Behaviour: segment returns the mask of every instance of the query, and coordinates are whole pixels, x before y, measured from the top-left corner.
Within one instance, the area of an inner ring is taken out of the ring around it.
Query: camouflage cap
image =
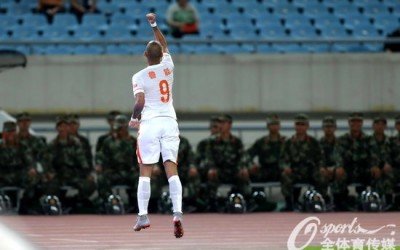
[[[299,114],[297,115],[296,115],[295,119],[295,123],[301,122],[302,123],[308,123],[309,121],[309,119],[307,115],[303,114]]]
[[[3,132],[7,132],[16,131],[16,123],[12,121],[5,121],[3,124]]]
[[[336,119],[333,117],[331,116],[327,116],[323,118],[322,125],[323,127],[328,126],[335,126],[336,128]]]
[[[23,113],[18,113],[16,116],[17,121],[26,120],[31,120],[31,115],[27,112],[21,112]]]
[[[387,124],[387,121],[386,117],[382,116],[383,115],[379,115],[375,117],[374,116],[373,123],[382,122],[385,124]]]
[[[278,115],[276,114],[272,114],[268,116],[266,120],[267,121],[267,125],[276,124],[280,124],[280,119]]]
[[[211,116],[209,120],[210,127],[211,127],[218,123],[219,121],[219,117],[217,116]]]
[[[109,112],[107,116],[107,120],[114,120],[116,116],[121,114],[121,112],[116,110],[113,110]]]
[[[66,115],[60,115],[56,117],[56,126],[60,125],[58,124],[64,123],[69,124],[70,122],[69,117]]]
[[[400,123],[400,115],[399,115],[395,117],[395,121],[396,125],[398,123]]]
[[[356,120],[362,121],[363,119],[363,114],[359,112],[354,112],[350,114],[348,118],[349,121]]]
[[[233,119],[231,115],[227,114],[223,114],[219,116],[218,117],[218,121],[223,122],[225,121],[232,122]]]
[[[80,116],[77,114],[69,114],[68,117],[69,122],[71,123],[75,123],[79,124],[80,122]]]
[[[128,127],[129,120],[127,116],[122,114],[118,115],[117,115],[114,120],[113,129],[117,130],[120,129],[124,127]]]

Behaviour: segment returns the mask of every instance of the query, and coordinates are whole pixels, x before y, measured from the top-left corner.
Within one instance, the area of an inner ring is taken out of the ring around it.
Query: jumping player
[[[150,179],[153,167],[158,161],[161,153],[165,170],[169,184],[169,191],[173,206],[173,216],[174,234],[176,238],[182,237],[184,233],[182,225],[182,186],[178,175],[177,166],[177,157],[180,140],[177,120],[172,98],[173,76],[174,64],[168,50],[166,39],[158,28],[156,21],[156,16],[153,12],[146,15],[146,16],[153,30],[155,40],[150,41],[147,45],[144,54],[147,59],[148,66],[135,74],[132,78],[133,91],[135,98],[135,103],[132,116],[129,125],[134,128],[138,128],[137,147],[137,154],[140,167],[140,174],[138,186],[137,196],[139,211],[136,224],[133,228],[136,232],[151,226],[148,216],[148,205],[151,193],[150,184]]]

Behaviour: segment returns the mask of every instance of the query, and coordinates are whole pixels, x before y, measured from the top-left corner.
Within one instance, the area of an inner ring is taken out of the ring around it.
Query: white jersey
[[[148,66],[132,76],[133,96],[141,92],[145,94],[145,104],[141,116],[141,120],[147,120],[156,117],[170,117],[176,119],[176,114],[173,105],[172,91],[173,83],[173,74],[174,64],[171,57],[168,53],[164,53],[160,64]]]

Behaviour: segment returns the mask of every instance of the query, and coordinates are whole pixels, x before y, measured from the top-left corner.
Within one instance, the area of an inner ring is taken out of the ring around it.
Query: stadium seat
[[[231,0],[231,5],[233,5],[244,10],[250,6],[256,6],[260,7],[261,5],[258,0]]]
[[[362,25],[357,25],[353,27],[352,32],[352,37],[359,38],[379,38],[381,37],[374,26],[372,25],[368,25],[360,24]]]
[[[255,52],[258,53],[279,53],[279,51],[275,48],[272,46],[268,44],[259,44],[255,46]]]
[[[337,16],[330,14],[323,14],[325,15],[316,16],[314,19],[314,26],[318,29],[322,29],[333,26],[342,26],[341,22],[340,24],[340,20]]]
[[[335,26],[331,26],[329,27],[328,27],[321,29],[321,37],[326,39],[339,38],[349,38],[349,35],[346,30],[343,26],[339,26],[333,27]]]
[[[256,20],[256,27],[260,28],[260,29],[264,27],[273,26],[281,26],[282,24],[281,19],[274,15],[267,14],[263,14],[263,15],[258,16]]]
[[[74,46],[72,45],[37,45],[33,46],[33,52],[34,54],[51,55],[68,55],[73,54],[74,48]]]
[[[289,29],[290,33],[290,37],[297,39],[314,39],[318,37],[316,32],[315,28],[310,25],[296,25],[298,26],[293,26]]]
[[[36,26],[34,27],[48,26],[47,20],[45,16],[41,14],[26,14],[21,16],[21,20],[22,24],[20,25]]]
[[[325,43],[306,43],[302,44],[303,48],[307,50],[308,52],[313,53],[325,53],[330,51],[330,45]]]
[[[12,35],[11,34],[11,39],[22,40],[35,40],[40,38],[37,30],[35,26],[30,26],[24,25],[26,26],[15,26],[11,27],[11,31]]]
[[[109,26],[105,31],[105,33],[104,38],[108,40],[128,40],[133,38],[132,32],[136,32],[136,29],[132,29],[132,26],[129,27],[125,26],[121,26],[111,25],[113,26]]]
[[[286,16],[285,15],[284,22],[285,27],[289,29],[293,27],[293,26],[297,26],[304,25],[302,26],[311,25],[310,19],[307,17],[303,15],[299,14],[291,14]]]
[[[218,48],[212,45],[205,44],[201,44],[201,45],[194,46],[193,53],[196,54],[220,54],[221,52]]]
[[[388,7],[381,4],[370,4],[368,5],[364,5],[363,8],[363,13],[366,17],[373,18],[378,15],[389,15],[389,11]]]
[[[236,15],[234,16],[240,17],[240,13],[238,8],[236,6],[232,5],[217,5],[214,11],[215,15],[220,16],[220,17],[225,19],[230,17],[231,16]]]
[[[303,15],[309,18],[313,19],[318,16],[323,15],[329,14],[329,12],[327,8],[323,5],[318,3],[314,4],[312,4],[306,5],[303,9]]]
[[[99,31],[95,28],[91,27],[80,27],[74,31],[74,38],[87,41],[90,40],[98,40],[102,38]]]
[[[400,18],[400,3],[398,4],[394,6],[393,6],[392,10],[392,14],[398,18]]]
[[[141,25],[139,25],[136,32],[136,39],[140,39],[149,40],[153,39],[153,35],[154,36],[152,29],[147,25],[143,24]]]
[[[134,54],[134,50],[132,45],[119,45],[111,44],[106,46],[105,51],[106,54],[112,54],[125,55]]]
[[[277,50],[282,53],[305,53],[310,52],[299,44],[287,44],[283,43],[281,44],[273,44],[272,46]]]
[[[102,54],[104,49],[103,50],[102,46],[96,45],[76,45],[73,50],[73,54],[78,55],[95,55]]]
[[[361,8],[362,8],[367,5],[370,5],[381,4],[380,1],[381,0],[355,0],[357,1],[353,1],[353,4],[358,7]]]
[[[280,5],[281,4],[285,5],[289,4],[289,1],[287,0],[269,0],[267,1],[263,1],[261,4],[267,7],[268,9],[272,10],[276,5]]]
[[[399,6],[400,4],[398,0],[382,0],[382,4],[388,7],[393,9],[395,6]]]
[[[226,28],[229,29],[233,29],[236,27],[245,27],[254,28],[255,26],[253,23],[252,19],[248,16],[244,15],[240,15],[239,17],[231,16],[233,17],[227,17],[225,21],[226,21]]]
[[[225,44],[227,45],[220,46],[220,49],[223,54],[238,54],[249,53],[253,53],[255,50],[253,45],[249,45],[247,44],[243,45],[235,44]]]
[[[346,3],[348,1],[340,0],[322,0],[322,4],[329,8],[333,8],[338,5],[341,4],[345,3],[344,2]]]
[[[382,34],[385,35],[389,34],[390,33],[399,27],[400,27],[399,19],[394,16],[390,14],[382,14],[374,16],[373,25],[379,30],[381,30]]]
[[[70,40],[73,38],[69,33],[69,31],[67,27],[63,26],[58,26],[52,25],[44,29],[43,29],[41,38],[43,39],[41,40],[50,40],[55,41],[66,40]]]
[[[229,5],[228,2],[219,0],[208,0],[206,1],[202,1],[202,3],[201,4],[205,6],[214,10],[217,8],[221,8],[220,9],[224,8]],[[214,12],[215,14],[215,11]]]
[[[293,1],[293,5],[296,7],[304,9],[311,5],[318,4],[319,4],[319,0],[295,0],[297,1]]]
[[[0,38],[1,40],[6,39],[7,39],[8,35],[8,32],[4,27],[0,26]]]
[[[7,15],[11,15],[20,16],[27,14],[31,14],[32,11],[31,6],[32,5],[18,4],[13,1],[8,1],[6,2],[1,4],[2,8],[4,8],[7,14]]]
[[[0,15],[0,27],[6,28],[7,27],[18,25],[18,18],[16,16],[8,15]]]
[[[54,16],[54,17],[52,25],[56,26],[73,27],[79,25],[77,19],[74,15],[70,14],[58,14]]]
[[[279,17],[280,18],[284,18],[289,15],[297,14],[299,13],[298,8],[290,4],[285,4],[281,3],[283,4],[277,4],[272,8],[273,10],[273,14]]]
[[[286,32],[284,27],[280,25],[272,26],[265,26],[261,27],[259,31],[260,31],[259,36],[264,39],[270,39],[268,38],[278,39],[287,38],[288,36]]]
[[[81,26],[87,27],[91,27],[93,28],[97,27],[97,28],[108,25],[107,24],[107,21],[105,16],[101,14],[85,14],[83,17]]]
[[[258,37],[253,27],[251,26],[239,26],[232,28],[230,31],[230,35],[233,39],[242,40],[251,39],[258,39]]]
[[[121,12],[121,7],[119,5],[115,4],[112,1],[111,3],[103,1],[98,1],[97,6],[97,7],[101,13],[106,15],[110,15]]]
[[[344,27],[348,29],[353,30],[355,26],[366,25],[367,25],[371,24],[370,20],[366,17],[360,14],[352,14],[345,17],[344,18]]]
[[[355,15],[360,14],[358,7],[352,4],[347,2],[347,3],[338,4],[334,6],[333,7],[333,14],[340,18],[345,18],[350,15]]]

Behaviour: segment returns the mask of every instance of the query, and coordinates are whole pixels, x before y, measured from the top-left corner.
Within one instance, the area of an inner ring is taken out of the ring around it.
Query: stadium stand
[[[171,44],[178,53],[248,53],[287,53],[364,52],[381,52],[383,41],[373,43],[329,42],[333,39],[382,39],[400,26],[400,1],[395,0],[249,0],[191,0],[200,15],[200,34],[189,38],[173,40]],[[5,0],[0,3],[0,37],[2,41],[0,47],[14,48],[19,46],[29,53],[37,54],[75,54],[87,48],[90,54],[97,52],[101,54],[135,54],[137,50],[128,48],[129,44],[119,44],[118,41],[130,41],[134,44],[152,38],[152,31],[144,21],[143,14],[150,11],[156,12],[159,18],[159,27],[168,35],[168,28],[165,23],[165,13],[172,0],[98,0],[99,13],[88,14],[84,15],[82,23],[78,23],[75,16],[67,12],[56,15],[52,24],[47,23],[44,16],[32,13],[37,3],[27,0]],[[318,39],[327,42],[304,42],[292,41],[281,43],[272,39],[301,39],[305,40]],[[34,43],[37,40],[50,42],[47,49]],[[71,41],[83,43],[71,51]],[[231,46],[224,47],[220,40],[230,41]],[[235,45],[237,40],[248,40],[247,44]],[[27,41],[27,45],[13,44],[13,41]],[[97,47],[87,41],[99,41]],[[192,41],[198,39],[199,45],[194,46]],[[190,39],[191,43],[184,44]],[[190,50],[187,46],[193,46]]]

